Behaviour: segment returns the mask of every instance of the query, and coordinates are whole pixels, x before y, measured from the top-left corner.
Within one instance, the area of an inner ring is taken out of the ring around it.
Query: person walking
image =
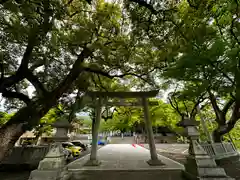
[[[140,135],[136,134],[136,144],[140,143],[139,142],[139,136]]]
[[[108,144],[112,141],[111,140],[110,136],[107,136],[107,142]]]

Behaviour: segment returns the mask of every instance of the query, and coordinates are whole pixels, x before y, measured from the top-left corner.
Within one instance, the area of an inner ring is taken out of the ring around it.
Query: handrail
[[[231,142],[224,142],[220,143],[212,143],[214,144],[202,143],[201,145],[208,155],[215,159],[219,159],[228,157],[233,156],[238,154],[238,152],[235,148]]]

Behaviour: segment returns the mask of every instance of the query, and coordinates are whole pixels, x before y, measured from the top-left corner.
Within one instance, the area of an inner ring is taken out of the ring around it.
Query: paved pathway
[[[166,165],[162,166],[150,166],[145,162],[150,159],[150,151],[138,145],[132,144],[110,144],[105,146],[98,150],[98,159],[103,163],[99,166],[95,167],[83,166],[89,160],[89,156],[84,157],[73,162],[68,165],[69,170],[73,172],[73,180],[95,180],[106,179],[111,180],[126,179],[124,180],[132,179],[144,180],[150,179],[152,180],[159,179],[159,177],[164,176],[165,178],[160,179],[173,180],[181,180],[181,170],[183,169],[183,165],[177,162],[160,155],[159,154],[159,159]]]
[[[155,144],[156,148],[158,152],[166,152],[180,154],[188,154],[188,150],[189,144]],[[147,144],[143,144],[145,148],[147,148],[148,150],[149,146],[148,144]]]
[[[184,154],[188,154],[188,150],[189,144],[180,144],[176,143],[176,144],[160,143],[156,143],[156,148],[158,151],[159,152],[166,152],[175,153],[180,154],[178,153]],[[111,140],[111,144],[130,144],[135,143],[134,139],[135,138],[131,136],[127,136],[123,139],[120,137],[112,137]],[[148,150],[148,144],[143,144],[145,148],[146,147]]]

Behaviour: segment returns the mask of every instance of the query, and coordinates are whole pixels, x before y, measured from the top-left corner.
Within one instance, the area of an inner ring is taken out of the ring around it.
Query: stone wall
[[[0,170],[27,170],[36,169],[40,161],[44,158],[47,153],[49,149],[49,146],[30,146],[22,147],[18,146],[20,147],[14,147],[14,148],[10,156],[4,160],[0,163]]]

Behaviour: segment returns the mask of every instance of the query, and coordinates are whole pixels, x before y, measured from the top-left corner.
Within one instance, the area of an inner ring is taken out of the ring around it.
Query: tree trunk
[[[222,142],[223,138],[224,135],[228,133],[233,129],[235,124],[237,121],[238,120],[234,118],[234,119],[229,120],[227,124],[223,125],[218,125],[218,127],[214,130],[213,135],[214,142]]]
[[[51,107],[44,106],[38,105],[37,107],[33,104],[30,105],[19,110],[0,130],[0,150],[1,148],[0,155],[0,161],[2,161],[4,157],[8,156],[10,153],[15,144],[15,143],[26,130],[30,130],[38,124],[40,119],[48,112]]]
[[[213,139],[215,143],[218,143],[222,142],[222,136],[223,136],[218,129],[215,129],[213,132]]]
[[[231,119],[229,122],[227,122],[226,117],[226,115],[229,109],[234,102],[234,100],[230,99],[224,106],[222,109],[220,109],[217,103],[216,97],[215,97],[211,91],[209,91],[209,98],[211,102],[212,106],[216,116],[216,120],[215,121],[217,122],[218,126],[213,132],[213,138],[214,142],[221,142],[222,140],[222,136],[227,133],[234,127],[235,122],[233,125],[233,127],[232,126],[232,121],[233,123],[236,119],[236,116],[234,115],[234,111],[233,111]]]
[[[38,125],[40,119],[55,105],[56,105],[57,101],[56,99],[51,99],[47,98],[49,99],[43,99],[36,101],[32,102],[27,106],[20,109],[0,130],[0,146],[1,150],[0,155],[0,161],[2,161],[5,156],[9,155],[9,154],[15,143],[23,133],[27,130],[31,130],[37,125]]]
[[[79,55],[72,68],[68,74],[60,84],[51,92],[47,93],[41,98],[28,104],[27,106],[22,108],[7,122],[5,126],[0,129],[0,149],[1,147],[0,156],[0,163],[13,147],[15,143],[24,132],[29,129],[29,130],[38,125],[39,121],[52,107],[56,105],[58,100],[62,95],[64,93],[70,88],[72,84],[77,78],[81,78],[81,73],[83,72],[83,68],[82,64],[85,58],[89,57],[93,52],[86,47],[84,47],[83,51]],[[87,86],[83,87],[87,89]],[[85,79],[82,81],[86,81]]]
[[[11,154],[13,148],[15,144],[15,143],[24,132],[23,127],[23,123],[18,123],[20,124],[14,124],[3,126],[0,130],[0,150],[1,148],[0,155],[0,162]]]

